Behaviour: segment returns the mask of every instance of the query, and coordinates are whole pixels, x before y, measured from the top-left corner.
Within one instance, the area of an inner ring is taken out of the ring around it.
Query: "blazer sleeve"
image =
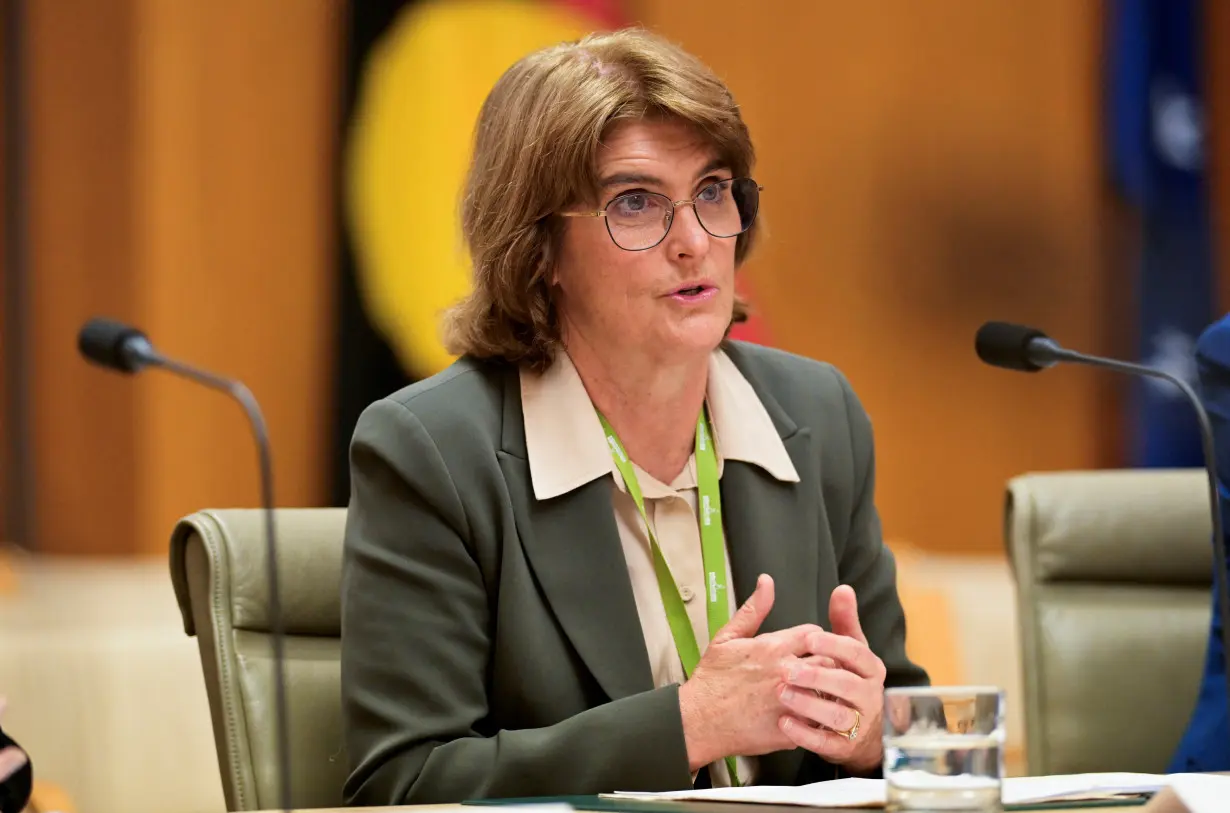
[[[11,775],[7,777],[0,777],[0,813],[21,813],[26,807],[31,795],[32,790],[33,772],[31,763],[27,754],[27,762]],[[21,747],[0,729],[0,750],[10,747]]]
[[[344,544],[341,660],[344,721],[351,771],[343,793],[347,804],[373,805],[448,802],[487,797],[587,794],[627,789],[664,790],[691,787],[676,686],[659,689],[609,702],[541,729],[482,731],[488,714],[487,679],[492,630],[490,609],[496,599],[488,590],[471,540],[466,504],[438,446],[419,418],[404,404],[385,399],[368,408],[358,422],[351,449],[352,492]]]
[[[839,560],[839,575],[843,583],[852,585],[857,597],[860,622],[870,648],[886,665],[885,687],[927,685],[930,681],[924,670],[907,658],[905,650],[906,623],[896,586],[896,565],[891,552],[883,541],[880,521],[874,498],[875,474],[873,430],[868,415],[845,377],[838,373],[845,400],[852,449],[854,494],[848,535]]]

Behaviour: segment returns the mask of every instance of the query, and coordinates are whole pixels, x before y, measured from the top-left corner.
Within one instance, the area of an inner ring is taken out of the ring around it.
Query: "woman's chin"
[[[709,354],[720,345],[726,334],[729,320],[715,317],[689,319],[686,323],[676,325],[674,330],[670,330],[660,337],[662,349],[672,351],[680,357]]]

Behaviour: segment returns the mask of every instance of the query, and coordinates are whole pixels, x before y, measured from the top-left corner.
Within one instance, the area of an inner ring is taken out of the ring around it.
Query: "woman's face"
[[[733,313],[736,238],[713,236],[702,227],[692,206],[676,207],[667,236],[653,248],[631,252],[616,245],[603,218],[581,217],[566,219],[561,255],[554,272],[555,293],[566,348],[586,344],[599,354],[635,352],[668,363],[708,354],[722,341]],[[660,193],[672,201],[691,200],[715,182],[731,179],[731,171],[720,162],[713,147],[689,127],[678,122],[645,120],[618,124],[605,139],[597,160],[602,199],[591,203],[594,210],[606,207],[613,198],[628,193]],[[610,225],[627,244],[652,242],[670,208],[637,194],[608,210]],[[706,198],[715,198],[730,191],[709,190]]]

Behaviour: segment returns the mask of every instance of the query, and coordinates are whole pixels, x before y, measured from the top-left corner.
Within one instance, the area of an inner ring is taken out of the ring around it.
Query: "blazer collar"
[[[780,438],[786,441],[799,431],[799,427],[780,405],[748,362],[747,351],[739,341],[727,341],[721,346],[731,362],[745,378],[769,416]],[[523,459],[528,459],[524,420],[519,388],[519,370],[515,365],[505,364],[503,368],[504,402],[501,437],[501,450]]]
[[[520,428],[507,425],[516,417],[506,411],[503,450],[529,460],[534,493],[537,499],[551,499],[614,471],[602,429],[582,381],[566,352],[561,352],[546,373],[518,371]],[[799,477],[782,441],[798,431],[793,421],[763,389],[758,390],[726,351],[730,344],[714,351],[709,360],[709,381],[706,395],[715,434],[720,472],[727,460],[738,460],[759,466],[779,480],[797,482]]]

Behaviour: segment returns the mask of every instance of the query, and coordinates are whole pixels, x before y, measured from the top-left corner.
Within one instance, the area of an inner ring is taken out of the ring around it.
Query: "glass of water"
[[[1001,806],[1005,733],[1003,691],[995,687],[972,686],[968,687],[913,687],[891,688],[885,691],[883,746],[888,811],[999,811]]]

